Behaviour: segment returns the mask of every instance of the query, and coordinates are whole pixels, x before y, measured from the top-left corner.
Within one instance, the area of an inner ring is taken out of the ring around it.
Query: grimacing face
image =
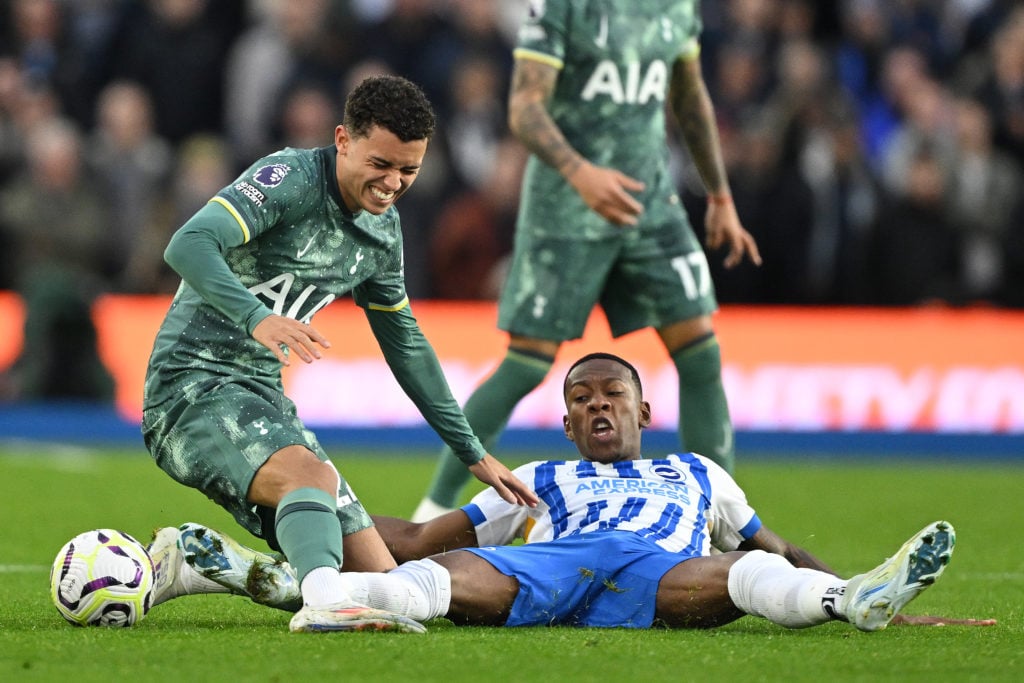
[[[426,139],[403,142],[392,132],[379,126],[373,126],[366,137],[352,137],[344,125],[338,125],[335,131],[335,144],[337,152],[337,181],[342,198],[348,210],[354,213],[364,210],[375,215],[382,214],[413,184],[421,167],[428,143]]]
[[[641,455],[641,430],[651,424],[650,405],[642,399],[628,369],[620,363],[610,359],[599,358],[586,361],[572,370],[566,379],[565,388],[566,415],[563,419],[566,437],[574,442],[583,459],[604,463],[638,459]]]

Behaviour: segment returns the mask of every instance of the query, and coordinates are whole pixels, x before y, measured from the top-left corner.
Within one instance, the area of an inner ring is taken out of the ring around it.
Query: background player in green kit
[[[155,341],[146,379],[142,430],[147,446],[158,465],[177,481],[200,490],[231,513],[242,526],[283,552],[298,574],[304,605],[291,621],[292,631],[385,629],[423,631],[414,621],[355,604],[341,588],[338,568],[385,571],[396,566],[362,505],[297,416],[295,405],[284,395],[280,369],[293,355],[312,363],[330,343],[309,324],[314,313],[348,291],[363,309],[393,373],[427,420],[470,471],[510,502],[535,505],[536,496],[483,448],[452,397],[435,355],[410,312],[404,285],[400,220],[393,203],[414,183],[435,126],[433,109],[417,86],[401,78],[385,77],[364,80],[350,95],[332,146],[318,149],[287,149],[259,160],[185,223],[171,240],[164,257],[183,279]],[[158,592],[175,578],[154,547]]]
[[[615,337],[649,326],[657,330],[679,375],[679,427],[684,448],[705,455],[732,473],[734,456],[732,427],[722,382],[720,353],[710,317],[717,307],[705,254],[689,223],[669,173],[665,108],[667,98],[709,196],[705,225],[708,248],[728,247],[725,265],[732,268],[746,257],[760,265],[758,246],[741,224],[731,200],[711,102],[701,74],[698,38],[702,28],[697,0],[530,0],[530,15],[519,31],[509,108],[510,128],[532,153],[525,174],[512,264],[499,304],[499,327],[510,334],[508,353],[492,375],[471,395],[464,408],[469,423],[488,448],[492,448],[518,402],[546,378],[562,341],[580,338],[593,306],[601,303]],[[454,508],[467,477],[447,448],[442,451],[431,487],[412,518],[420,522]]]

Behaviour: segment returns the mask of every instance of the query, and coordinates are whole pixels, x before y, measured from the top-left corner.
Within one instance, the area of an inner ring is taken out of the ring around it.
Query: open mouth
[[[595,436],[601,438],[610,436],[614,432],[614,428],[609,420],[600,416],[592,422],[591,429],[591,433]]]

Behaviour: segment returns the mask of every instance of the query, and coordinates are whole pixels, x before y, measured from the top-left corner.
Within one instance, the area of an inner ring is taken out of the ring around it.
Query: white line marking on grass
[[[43,565],[0,565],[0,574],[7,573],[25,573],[48,572],[50,568]]]
[[[48,469],[65,472],[86,472],[95,468],[97,461],[96,457],[98,450],[63,444],[41,444],[34,450],[11,449],[0,458],[6,463],[18,466]]]
[[[970,573],[965,576],[958,577],[962,580],[981,581],[1024,581],[1024,573],[1020,572],[991,572],[989,573]]]

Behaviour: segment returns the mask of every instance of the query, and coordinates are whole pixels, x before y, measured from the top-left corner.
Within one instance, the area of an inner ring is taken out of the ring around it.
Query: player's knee
[[[710,316],[705,315],[693,319],[677,322],[657,329],[658,334],[669,353],[674,354],[686,348],[699,344],[715,334]]]
[[[296,467],[293,477],[290,481],[291,488],[316,488],[337,496],[339,484],[337,471],[328,464],[309,454],[313,457],[303,459],[300,466]]]
[[[287,493],[302,488],[314,488],[322,490],[333,495],[337,494],[339,483],[337,471],[328,463],[319,459],[313,452],[302,446],[290,446],[275,453],[257,472],[250,489],[250,501],[258,504],[274,505]]]

